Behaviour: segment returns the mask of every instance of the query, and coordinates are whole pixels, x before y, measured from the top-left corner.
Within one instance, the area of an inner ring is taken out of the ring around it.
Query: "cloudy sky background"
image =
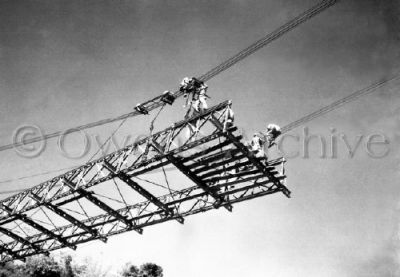
[[[337,159],[320,159],[318,140],[311,143],[309,159],[296,158],[288,161],[288,185],[293,192],[293,199],[275,195],[239,204],[230,215],[224,209],[188,218],[184,227],[174,222],[146,228],[143,237],[131,232],[111,238],[108,244],[92,243],[82,246],[75,254],[79,256],[93,255],[105,264],[119,265],[129,261],[138,264],[149,261],[162,265],[167,276],[355,276],[391,276],[399,270],[398,229],[400,214],[399,164],[400,120],[398,83],[307,124],[310,133],[323,135],[328,139],[334,127],[336,136],[343,133],[353,145],[358,135],[364,135],[354,158],[349,158],[345,144],[339,138]],[[317,2],[313,0],[255,1],[41,1],[4,1],[0,1],[0,140],[1,144],[10,144],[13,131],[24,124],[35,124],[48,133],[128,112],[138,103],[167,89],[175,90],[182,77],[200,75]],[[341,2],[208,82],[213,104],[228,99],[232,99],[238,126],[243,127],[249,136],[269,122],[285,125],[304,115],[385,77],[395,74],[399,68],[400,48],[400,5],[398,1],[349,0]],[[2,152],[0,174],[1,180],[63,168],[85,162],[91,155],[76,160],[64,158],[58,150],[55,141],[51,141],[39,157],[28,159],[18,156],[14,151]],[[384,159],[373,159],[368,156],[365,146],[366,137],[377,132],[388,137],[390,152]],[[122,140],[127,134],[138,135],[147,133],[148,118],[135,118],[124,125],[116,137]],[[183,116],[182,102],[178,102],[157,121],[156,128],[167,126]],[[45,175],[26,180],[2,183],[0,187],[3,191],[26,188],[45,180]],[[98,135],[104,140],[116,127],[117,123],[88,131],[89,136]],[[71,136],[67,147],[73,155],[81,151],[79,136]],[[293,142],[288,148],[293,151],[302,146]],[[301,135],[303,131],[300,127],[292,132]],[[95,145],[90,149],[92,154],[97,150]]]

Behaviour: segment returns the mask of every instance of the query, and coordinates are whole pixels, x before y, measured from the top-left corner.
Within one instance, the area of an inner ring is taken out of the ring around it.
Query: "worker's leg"
[[[230,109],[228,109],[227,112],[226,127],[228,129],[233,126],[234,122],[234,114],[232,110]]]
[[[265,151],[263,151],[265,150],[261,148],[255,153],[255,157],[258,158],[259,158],[263,165],[267,165],[268,159],[268,157]]]
[[[200,112],[200,100],[198,99],[196,100],[194,100],[193,103],[193,108],[196,112]]]
[[[194,105],[192,100],[189,104],[189,107],[186,113],[184,118],[187,119],[188,119],[193,116],[193,114],[195,111]]]
[[[196,132],[196,127],[194,125],[190,124],[188,124],[188,130],[187,137],[189,138],[193,137],[191,138],[194,139],[194,135]]]
[[[201,103],[201,112],[202,112],[208,109],[208,106],[206,101],[206,97],[204,96],[200,96],[199,98],[200,104],[199,102],[199,107]]]
[[[257,136],[253,136],[252,141],[250,143],[251,149],[253,152],[257,152],[260,148],[260,145],[259,140]]]

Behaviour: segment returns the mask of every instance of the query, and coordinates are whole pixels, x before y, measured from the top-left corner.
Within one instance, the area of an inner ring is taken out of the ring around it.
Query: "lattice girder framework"
[[[226,101],[202,113],[177,123],[164,130],[142,139],[120,150],[61,175],[21,193],[0,201],[0,234],[0,261],[19,259],[65,247],[76,248],[77,244],[98,239],[105,241],[109,236],[132,230],[141,233],[144,227],[172,220],[182,223],[184,217],[211,209],[223,207],[230,210],[235,203],[278,192],[282,192],[289,197],[290,193],[284,184],[285,177],[281,171],[285,161],[281,158],[267,161],[256,157],[242,142],[242,138],[235,126],[226,125],[231,109],[231,101]],[[120,199],[114,199],[100,194],[99,189],[103,188],[108,196],[112,186],[118,190]],[[155,178],[156,172],[164,174],[163,185],[143,178],[151,175]],[[181,174],[182,178],[167,178],[167,170]],[[129,192],[121,193],[120,186],[124,186]],[[134,192],[134,197],[128,196]]]

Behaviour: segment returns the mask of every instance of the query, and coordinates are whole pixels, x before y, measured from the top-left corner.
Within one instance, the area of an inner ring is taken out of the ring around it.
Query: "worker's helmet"
[[[280,132],[281,130],[280,126],[279,126],[275,124],[268,124],[267,126],[267,130],[275,130]]]
[[[181,83],[181,85],[185,85],[189,83],[190,82],[190,78],[189,77],[185,77],[185,79],[184,77]]]
[[[278,137],[281,133],[281,129],[280,126],[279,126],[275,124],[268,124],[267,127],[267,132],[271,134],[274,138]]]

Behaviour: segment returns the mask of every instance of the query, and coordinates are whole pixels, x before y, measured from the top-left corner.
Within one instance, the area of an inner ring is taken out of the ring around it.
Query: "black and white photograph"
[[[20,0],[0,0],[0,277],[400,277],[400,0]]]

